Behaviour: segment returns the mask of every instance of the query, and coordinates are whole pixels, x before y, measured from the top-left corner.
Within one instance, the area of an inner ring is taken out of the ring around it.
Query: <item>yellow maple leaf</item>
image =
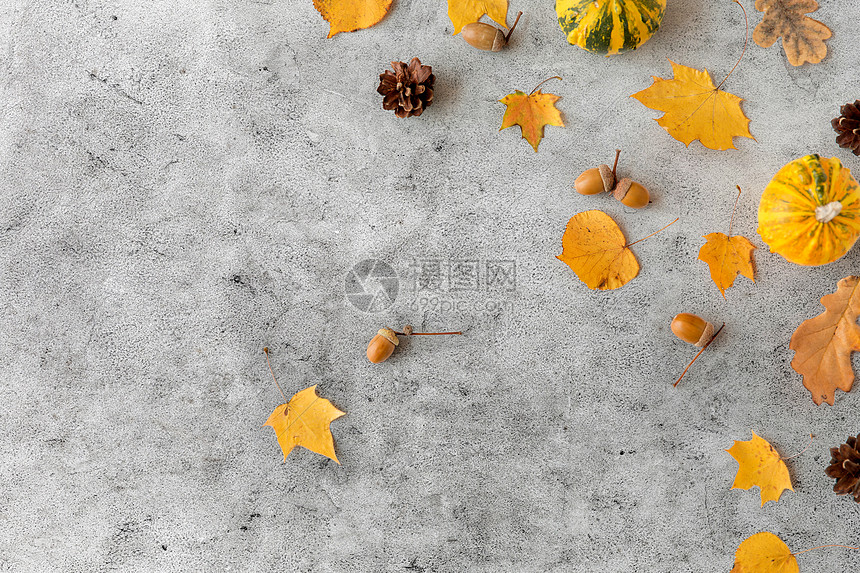
[[[752,439],[748,441],[735,441],[733,446],[725,451],[738,461],[739,467],[731,489],[741,489],[748,490],[755,486],[760,487],[760,494],[762,507],[768,501],[778,501],[783,491],[787,489],[793,491],[788,469],[783,459],[770,443],[752,432]]]
[[[284,454],[284,461],[295,446],[301,446],[340,463],[335,454],[333,437],[329,426],[332,421],[346,414],[339,410],[328,400],[317,396],[315,385],[295,393],[288,404],[282,404],[276,407],[264,425],[270,426],[275,430],[278,442]]]
[[[378,23],[388,12],[394,0],[314,0],[314,6],[330,25],[328,39],[341,32],[349,32],[370,27]]]
[[[610,290],[619,288],[637,276],[640,268],[635,256],[628,247],[626,239],[615,221],[607,214],[598,210],[590,210],[576,215],[569,220],[562,239],[563,253],[556,257],[569,266],[588,287],[594,290]]]
[[[836,292],[820,298],[825,310],[822,314],[805,321],[796,329],[791,338],[789,348],[796,352],[790,366],[803,377],[803,384],[811,393],[815,404],[827,403],[833,406],[835,399],[835,390],[851,391],[855,377],[852,368],[851,353],[860,349],[860,326],[856,323],[860,312],[860,277],[850,276],[839,280]]]
[[[508,8],[508,4],[507,0],[448,0],[448,14],[451,21],[454,26],[454,35],[458,34],[465,25],[478,21],[485,14],[502,26],[507,27],[506,18]]]
[[[796,559],[786,544],[775,534],[768,532],[759,532],[749,537],[741,543],[736,551],[734,566],[730,573],[799,573],[799,567]]]
[[[745,116],[741,107],[742,98],[717,88],[707,70],[699,70],[670,61],[673,69],[673,80],[652,76],[653,85],[631,96],[649,108],[666,113],[656,120],[671,136],[687,145],[697,139],[707,148],[718,150],[734,149],[733,140],[735,136],[753,139],[748,127],[750,120]]]
[[[740,235],[732,236],[717,232],[704,235],[706,242],[700,249],[698,259],[704,261],[709,265],[711,277],[725,299],[725,289],[732,286],[739,273],[755,282],[754,274],[755,270],[753,253],[756,248],[748,239]]]
[[[550,93],[544,94],[540,89],[528,95],[517,89],[513,94],[509,94],[499,101],[507,106],[500,131],[518,124],[521,128],[522,137],[528,141],[536,153],[543,134],[545,125],[564,126],[559,110],[554,105],[561,97]]]

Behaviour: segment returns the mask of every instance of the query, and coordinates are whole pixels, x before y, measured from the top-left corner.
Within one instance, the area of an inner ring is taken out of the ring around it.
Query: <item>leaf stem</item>
[[[782,457],[779,459],[783,460],[786,460],[791,459],[800,455],[803,453],[811,446],[814,436],[813,434],[810,434],[810,440],[806,447],[804,449],[797,453],[791,456],[786,457]]]
[[[616,155],[612,169],[612,172],[613,178],[617,178],[616,174],[616,170],[621,150],[620,149],[616,149]]]
[[[729,238],[731,238],[731,234],[735,212],[738,204],[741,193],[741,189],[739,185],[736,186],[738,190],[738,194],[735,200],[731,216],[728,234]]]
[[[553,79],[563,80],[563,78],[559,76],[553,76],[551,77],[546,79],[539,83],[529,94],[529,96],[533,94],[540,86],[549,81]]]
[[[849,546],[845,545],[837,544],[829,544],[825,545],[821,545],[804,550],[792,553],[790,555],[798,555],[810,551],[817,549],[823,548],[834,547],[848,548],[849,549],[860,550],[860,547]]]
[[[408,334],[404,332],[395,332],[396,335],[401,335],[405,336],[412,335],[462,335],[462,331],[457,331],[455,332],[413,332]]]
[[[287,400],[287,398],[281,387],[276,379],[271,366],[269,358],[269,351],[268,347],[264,347],[263,350],[266,356],[267,365],[274,382],[278,388],[285,400]]]
[[[732,74],[738,66],[744,55],[747,49],[748,42],[749,36],[749,26],[748,17],[745,9],[741,3],[737,0],[731,0],[735,3],[742,9],[744,15],[745,21],[745,40],[743,49],[741,54],[738,60],[734,66],[726,76],[720,83],[716,88],[716,90],[719,90],[725,82]]]
[[[632,243],[627,244],[624,248],[628,248],[652,236],[661,232],[678,221],[680,219],[676,217],[676,219],[667,225],[660,229]]]
[[[519,11],[514,23],[505,37],[505,43],[507,43],[517,25],[518,22],[523,13],[522,11]]]
[[[685,375],[689,369],[692,365],[699,357],[711,344],[725,327],[725,323],[723,323],[713,336],[705,345],[695,356],[691,362],[689,363],[680,376],[673,385],[673,387],[677,387],[678,384]]]

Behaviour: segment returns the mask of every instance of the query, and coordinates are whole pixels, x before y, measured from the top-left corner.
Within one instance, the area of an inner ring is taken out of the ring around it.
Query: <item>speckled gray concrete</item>
[[[637,53],[605,60],[565,44],[550,2],[511,5],[527,12],[508,49],[496,55],[474,51],[452,33],[443,1],[399,0],[381,25],[326,40],[327,26],[309,1],[15,1],[2,10],[0,269],[0,367],[3,397],[0,571],[643,571],[728,571],[738,542],[757,530],[775,531],[796,550],[824,543],[858,543],[860,505],[834,495],[824,472],[830,446],[857,432],[860,391],[838,395],[835,407],[815,407],[790,365],[789,336],[798,323],[820,312],[818,301],[841,277],[858,272],[860,249],[824,268],[799,268],[768,252],[756,234],[756,203],[767,181],[782,164],[809,151],[836,156],[860,172],[860,160],[837,147],[829,123],[841,104],[858,98],[857,3],[828,1],[815,15],[835,31],[825,63],[790,68],[780,48],[751,48],[725,88],[742,96],[756,141],[735,139],[738,151],[718,152],[677,143],[653,121],[659,115],[627,96],[671,72],[666,57],[725,76],[740,52],[744,18],[732,2],[672,1],[660,32]],[[590,292],[556,256],[568,217],[590,208],[606,209],[634,239],[680,216],[680,223],[634,248],[643,268],[636,280],[614,292]],[[260,426],[281,399],[264,366],[264,344],[288,393],[312,384],[348,415],[332,424],[341,465],[298,448],[284,464],[272,430]],[[786,454],[803,448],[811,431],[818,436],[810,450],[790,462],[796,491],[760,509],[758,491],[729,491],[737,464],[723,451],[754,429]],[[740,278],[724,302],[696,257],[703,233],[726,229],[736,183],[744,187],[734,228],[758,244],[758,283]],[[419,119],[400,120],[381,109],[376,77],[391,61],[418,55],[437,75],[435,104]],[[499,133],[505,94],[558,74],[565,79],[545,86],[559,96],[567,128],[549,128],[537,155],[513,128]],[[496,261],[514,261],[517,283],[497,292],[413,292],[415,262],[477,260],[480,273]],[[624,148],[620,169],[651,188],[655,203],[637,213],[606,197],[580,197],[570,187],[578,172],[611,159],[616,146]],[[344,297],[344,279],[354,264],[370,257],[390,264],[401,277],[398,300],[382,313],[362,313]],[[670,317],[684,309],[729,325],[677,390],[670,384],[693,353],[667,330]],[[410,323],[425,329],[464,329],[462,339],[415,339],[380,367],[367,364],[363,348],[378,327]],[[860,564],[858,553],[831,549],[801,555],[803,573],[845,571]],[[761,17],[747,0],[752,26]]]

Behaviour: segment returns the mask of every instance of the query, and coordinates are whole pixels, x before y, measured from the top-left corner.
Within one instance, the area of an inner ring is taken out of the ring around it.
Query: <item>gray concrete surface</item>
[[[859,543],[860,505],[834,495],[824,472],[829,448],[857,431],[860,390],[838,396],[835,407],[815,407],[790,365],[789,336],[841,277],[858,272],[860,249],[826,268],[799,268],[760,248],[757,284],[740,278],[724,302],[696,256],[704,233],[726,230],[736,183],[744,187],[734,228],[757,243],[756,208],[761,191],[780,165],[810,151],[838,157],[858,171],[860,160],[836,146],[829,122],[841,104],[858,98],[857,3],[824,0],[816,16],[835,31],[824,63],[792,69],[779,48],[751,48],[724,88],[743,97],[756,141],[736,139],[737,151],[717,152],[673,141],[652,119],[659,115],[628,96],[671,72],[666,58],[712,71],[719,81],[735,63],[743,41],[743,15],[733,2],[671,1],[661,31],[639,52],[607,60],[568,46],[556,24],[552,2],[511,4],[526,13],[508,49],[498,54],[476,52],[452,34],[444,1],[397,0],[387,19],[372,29],[325,39],[328,27],[308,0],[238,1],[8,0],[1,9],[0,377],[4,402],[0,444],[0,571],[379,571],[728,572],[739,541],[760,530],[777,532],[795,551],[824,543]],[[636,239],[680,216],[680,223],[634,248],[643,270],[633,282],[614,292],[591,292],[558,260],[562,230],[572,214],[592,208],[606,209]],[[261,426],[281,398],[269,377],[261,349],[270,346],[275,372],[289,394],[312,384],[348,415],[331,425],[342,466],[298,448],[284,464],[273,431]],[[817,436],[810,450],[789,462],[796,491],[761,509],[758,491],[729,491],[737,465],[724,450],[754,429],[788,456]],[[401,120],[382,110],[376,77],[391,61],[418,55],[437,74],[436,101],[422,118]],[[504,95],[557,74],[565,77],[544,87],[559,96],[567,127],[549,129],[537,155],[513,128],[499,133]],[[578,197],[570,186],[580,171],[609,160],[622,147],[621,170],[652,189],[654,204],[634,213],[606,197]],[[397,270],[400,288],[395,304],[377,313],[361,312],[345,295],[345,278],[356,262],[377,259]],[[670,385],[694,352],[669,333],[668,322],[680,310],[728,324],[724,333],[676,390]],[[363,349],[379,326],[407,324],[423,329],[464,329],[463,338],[410,340],[384,365],[367,364]],[[799,556],[803,573],[847,571],[860,565],[860,553],[827,548]],[[480,282],[433,283],[432,262],[442,269],[477,269]],[[745,0],[753,27],[761,18]]]

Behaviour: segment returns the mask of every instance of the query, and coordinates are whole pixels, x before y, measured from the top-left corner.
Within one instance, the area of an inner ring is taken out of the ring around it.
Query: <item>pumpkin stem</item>
[[[838,201],[834,201],[825,205],[816,207],[815,212],[815,218],[819,223],[826,224],[835,218],[842,210],[842,204]]]

